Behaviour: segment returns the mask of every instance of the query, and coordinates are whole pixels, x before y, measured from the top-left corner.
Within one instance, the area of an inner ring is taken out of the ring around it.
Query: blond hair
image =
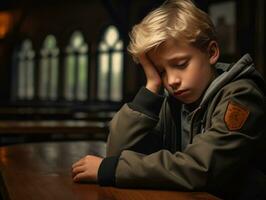
[[[213,40],[217,41],[216,36],[215,29],[213,24],[211,20],[207,14],[198,8],[189,0],[169,0],[164,3],[159,7],[153,11],[148,14],[140,23],[134,26],[130,34],[130,42],[128,47],[128,51],[133,55],[134,61],[140,53],[146,52],[151,49],[158,46],[163,42],[170,38],[173,38],[177,40],[184,41],[184,40],[199,48],[203,50],[206,49],[210,41]]]

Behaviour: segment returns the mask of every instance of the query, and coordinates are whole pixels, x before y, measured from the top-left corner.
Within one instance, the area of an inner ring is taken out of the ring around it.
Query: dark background
[[[74,0],[5,0],[7,1],[0,0],[0,13],[8,13],[12,19],[8,29],[0,39],[0,103],[1,119],[17,119],[18,109],[22,107],[32,108],[31,112],[27,112],[27,117],[22,117],[22,119],[35,119],[36,112],[33,111],[43,107],[53,108],[56,115],[58,108],[66,108],[67,118],[72,118],[71,114],[77,110],[82,110],[88,112],[93,108],[96,111],[116,111],[123,103],[131,100],[141,86],[145,84],[145,77],[140,66],[135,65],[125,48],[124,56],[123,100],[117,103],[107,102],[87,101],[81,104],[77,102],[68,103],[57,101],[56,104],[52,103],[42,103],[35,100],[21,103],[12,99],[12,81],[14,77],[12,54],[25,38],[31,38],[34,50],[39,50],[45,37],[49,34],[53,34],[56,38],[58,47],[63,49],[68,45],[71,34],[76,30],[81,31],[91,50],[90,61],[91,73],[96,73],[96,49],[102,34],[105,27],[111,24],[115,25],[119,30],[122,39],[126,47],[129,41],[128,33],[133,25],[137,23],[150,11],[155,8],[163,2],[162,0]],[[250,53],[253,58],[257,68],[265,78],[266,74],[264,53],[265,49],[265,38],[264,4],[264,0],[241,0],[236,2],[236,22],[235,26],[236,42],[236,49],[234,53],[230,55],[222,55],[219,61],[234,62],[246,53]],[[226,1],[205,0],[194,0],[198,7],[207,12],[208,12],[209,6]],[[96,93],[94,86],[92,84],[89,98],[93,100]],[[12,112],[7,112],[8,109],[12,109]],[[38,116],[39,120],[43,116]]]
[[[124,42],[126,46],[129,40],[128,33],[133,25],[139,22],[148,12],[162,3],[164,1],[158,0],[126,0],[59,0],[55,1],[49,0],[44,1],[28,0],[15,0],[3,1],[0,1],[0,12],[8,12],[12,14],[13,20],[9,30],[0,40],[0,101],[2,105],[9,104],[11,97],[11,88],[12,72],[11,68],[12,62],[12,53],[22,40],[29,38],[33,41],[34,49],[40,49],[45,36],[52,33],[57,39],[57,44],[59,48],[65,48],[69,42],[69,38],[75,30],[81,30],[87,43],[89,43],[92,49],[97,48],[97,43],[104,27],[112,23],[117,26]],[[233,61],[240,58],[244,53],[250,53],[257,64],[257,68],[265,75],[264,56],[258,53],[264,52],[265,45],[265,41],[258,41],[258,34],[264,34],[264,29],[258,27],[258,23],[265,25],[264,18],[258,18],[258,12],[257,7],[263,4],[263,0],[242,0],[236,2],[236,50],[235,54],[228,57],[224,56],[219,60],[226,61]],[[124,99],[126,101],[132,98],[140,86],[144,84],[146,79],[138,74],[143,73],[132,62],[125,49]],[[224,1],[213,1],[195,0],[196,4],[202,9],[208,12],[208,8],[211,4]],[[92,55],[92,63],[95,63],[94,55]]]

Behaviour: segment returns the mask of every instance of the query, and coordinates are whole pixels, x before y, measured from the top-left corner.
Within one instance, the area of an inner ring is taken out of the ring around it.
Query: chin
[[[177,99],[177,100],[184,104],[190,104],[194,102],[192,101],[186,100],[174,97]]]
[[[193,99],[179,99],[182,103],[187,104],[193,104],[197,102],[197,100]]]
[[[195,102],[193,101],[181,101],[185,104],[193,104]]]

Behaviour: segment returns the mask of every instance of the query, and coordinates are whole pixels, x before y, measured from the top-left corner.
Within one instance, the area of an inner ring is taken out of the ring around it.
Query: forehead
[[[197,49],[190,44],[186,42],[183,42],[172,39],[169,39],[167,40],[158,46],[152,49],[147,53],[149,58],[156,63],[165,61],[173,59],[178,59],[178,58],[182,59],[182,58],[190,56],[196,53]]]

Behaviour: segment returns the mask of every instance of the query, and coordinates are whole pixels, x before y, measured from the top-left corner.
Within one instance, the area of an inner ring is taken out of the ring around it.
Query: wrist
[[[156,94],[159,94],[160,89],[161,85],[162,84],[157,84],[147,83],[146,85],[146,89],[147,89],[152,92]]]
[[[119,160],[119,156],[114,156],[112,157],[107,157],[103,159],[100,165],[98,172],[98,183],[102,186],[114,186],[115,184],[115,174],[117,165]]]
[[[98,182],[98,174],[100,166],[103,160],[102,158],[100,159],[99,159],[97,164],[96,167],[95,177],[95,181]]]

